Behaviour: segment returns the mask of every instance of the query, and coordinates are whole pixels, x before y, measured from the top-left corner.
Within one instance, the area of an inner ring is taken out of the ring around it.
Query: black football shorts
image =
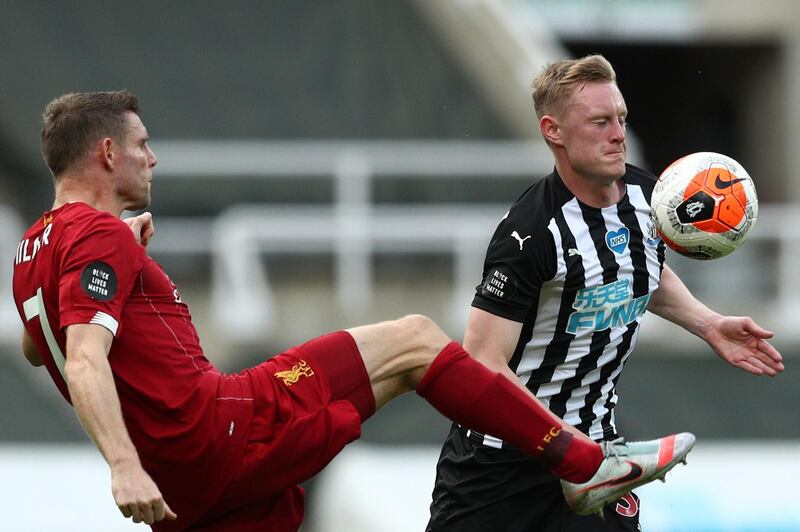
[[[426,532],[614,532],[639,530],[639,499],[633,492],[604,508],[604,519],[597,515],[579,516],[570,511],[564,499],[558,478],[541,466],[534,460],[515,449],[488,447],[469,438],[464,430],[454,425],[444,444],[438,463],[429,523]]]

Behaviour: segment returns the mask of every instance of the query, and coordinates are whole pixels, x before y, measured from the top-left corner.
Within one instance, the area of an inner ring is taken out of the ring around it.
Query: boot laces
[[[625,447],[625,440],[623,437],[619,437],[613,440],[600,442],[601,447],[603,452],[603,455],[607,457],[612,456],[615,458],[619,459],[620,455],[627,454]]]

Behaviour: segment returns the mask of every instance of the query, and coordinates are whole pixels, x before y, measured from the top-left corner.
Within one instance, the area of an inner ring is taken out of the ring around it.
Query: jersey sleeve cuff
[[[118,321],[110,315],[101,311],[97,311],[93,318],[88,322],[92,324],[100,325],[108,329],[112,334],[112,335],[116,336],[119,325]]]
[[[62,311],[61,317],[60,328],[63,329],[71,325],[78,324],[93,324],[102,326],[107,329],[116,337],[120,331],[120,323],[115,317],[105,312],[94,309],[84,309],[80,310]]]
[[[486,300],[479,295],[476,295],[472,302],[472,306],[503,318],[522,323],[525,322],[528,311],[525,309],[510,308],[505,306],[498,305]]]

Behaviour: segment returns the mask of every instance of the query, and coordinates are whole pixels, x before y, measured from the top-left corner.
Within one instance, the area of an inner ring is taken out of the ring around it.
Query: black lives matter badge
[[[112,267],[104,262],[94,262],[86,266],[81,275],[81,286],[85,293],[94,299],[100,301],[110,301],[114,296],[117,289],[117,277]]]
[[[484,297],[501,301],[510,301],[511,298],[516,288],[516,280],[510,269],[502,266],[490,268],[481,286],[480,291]]]

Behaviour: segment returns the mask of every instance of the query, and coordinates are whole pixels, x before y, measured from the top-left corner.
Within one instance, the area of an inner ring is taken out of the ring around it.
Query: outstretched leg
[[[594,475],[604,457],[599,445],[567,425],[548,410],[531,394],[504,376],[490,370],[467,354],[460,345],[453,341],[431,320],[421,315],[412,315],[393,321],[349,329],[363,358],[370,380],[377,409],[404,392],[415,390],[443,414],[459,424],[499,437],[534,457],[560,477],[577,482],[586,481]]]

